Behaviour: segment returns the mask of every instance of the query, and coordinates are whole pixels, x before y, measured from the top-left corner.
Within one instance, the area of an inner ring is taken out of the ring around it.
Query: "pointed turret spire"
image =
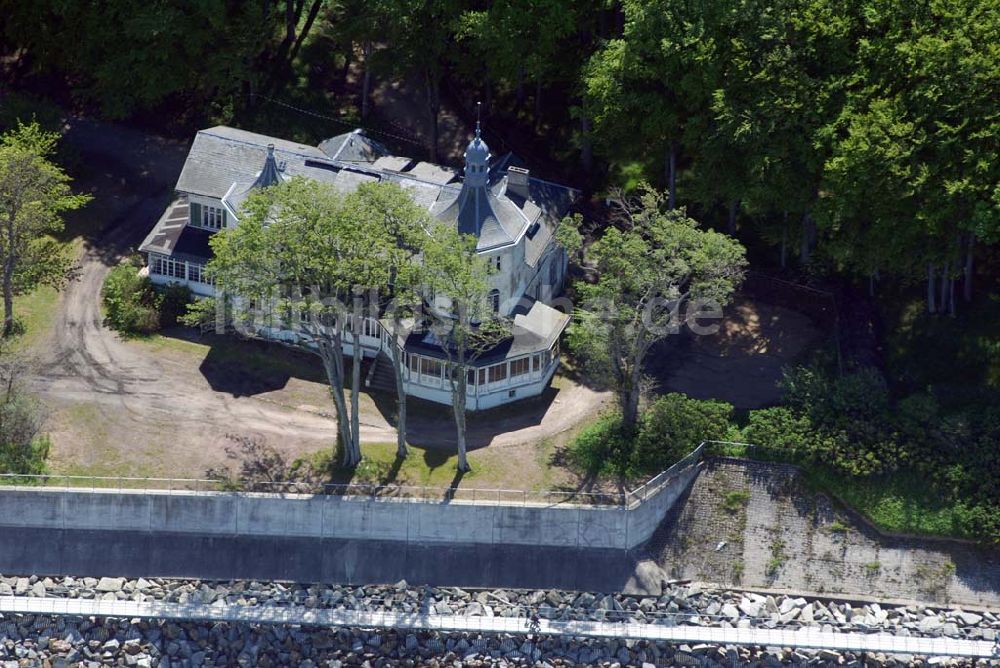
[[[479,118],[479,109],[482,105],[477,102],[477,119],[475,136],[469,144],[465,152],[464,187],[474,187],[485,188],[488,181],[488,170],[490,155],[489,147],[481,138],[481,124]]]
[[[263,167],[260,173],[251,188],[262,188],[277,184],[283,180],[274,155],[274,144],[267,145],[267,153]]]

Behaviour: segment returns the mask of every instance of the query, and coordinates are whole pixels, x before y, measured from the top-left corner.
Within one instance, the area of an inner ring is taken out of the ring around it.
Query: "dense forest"
[[[268,0],[244,3],[209,0],[187,3],[109,0],[93,3],[3,1],[5,77],[12,86],[42,91],[109,118],[132,119],[180,133],[213,121],[252,124],[256,116],[295,114],[265,101],[273,99],[352,122],[369,121],[372,80],[402,77],[419,83],[427,117],[436,119],[449,96],[459,107],[480,99],[500,140],[572,182],[599,192],[610,184],[630,186],[643,178],[667,189],[674,200],[732,233],[741,232],[776,250],[772,256],[782,267],[793,261],[863,281],[925,283],[928,310],[952,313],[976,291],[977,260],[990,263],[1000,234],[998,150],[1000,17],[990,0],[895,2],[888,0],[718,0],[708,3],[673,0],[475,2],[455,0]],[[431,154],[437,154],[434,132],[428,134]],[[353,81],[352,64],[361,68],[360,82]]]
[[[437,124],[448,108],[470,125],[481,101],[486,136],[495,152],[513,150],[536,172],[583,189],[591,202],[583,233],[600,234],[603,197],[650,184],[699,223],[737,237],[747,248],[751,268],[831,291],[838,303],[839,343],[865,341],[837,362],[839,380],[797,372],[786,379],[792,413],[778,416],[803,433],[819,431],[837,445],[837,462],[874,462],[863,474],[906,468],[917,482],[929,472],[944,494],[966,498],[977,516],[958,533],[996,532],[999,414],[1000,358],[1000,15],[995,0],[402,0],[197,0],[190,2],[103,0],[92,2],[0,0],[0,64],[7,103],[0,122],[25,109],[40,113],[42,102],[180,137],[217,122],[313,143],[358,125],[401,151],[447,162]],[[427,132],[410,136],[378,110],[372,91],[386,80],[408,83]],[[750,422],[751,432],[776,442],[773,423]]]

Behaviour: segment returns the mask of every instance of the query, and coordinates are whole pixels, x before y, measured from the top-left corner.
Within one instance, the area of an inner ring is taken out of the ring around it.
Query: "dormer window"
[[[213,230],[220,230],[225,227],[225,211],[220,207],[202,205],[202,214],[201,227]]]

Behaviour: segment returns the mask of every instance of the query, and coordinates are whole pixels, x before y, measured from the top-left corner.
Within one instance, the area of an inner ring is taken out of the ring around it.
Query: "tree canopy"
[[[43,131],[37,123],[22,124],[0,136],[0,257],[4,311],[3,334],[8,335],[14,327],[13,296],[30,290],[41,284],[60,285],[66,278],[70,265],[70,259],[63,248],[52,235],[63,229],[62,213],[82,207],[91,198],[87,195],[74,194],[70,187],[70,178],[61,167],[50,159],[55,151],[58,135]]]
[[[682,325],[700,327],[699,317],[718,317],[742,279],[746,253],[739,243],[726,235],[703,229],[682,210],[668,209],[665,195],[644,186],[637,197],[617,200],[620,214],[617,225],[608,229],[588,249],[587,258],[598,275],[595,282],[578,281],[575,285],[580,304],[569,337],[570,344],[594,377],[603,378],[616,393],[626,431],[635,430],[643,387],[644,362],[654,346],[678,332]]]

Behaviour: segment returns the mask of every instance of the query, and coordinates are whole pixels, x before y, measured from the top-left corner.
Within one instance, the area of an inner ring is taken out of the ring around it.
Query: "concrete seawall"
[[[609,507],[563,504],[450,501],[348,496],[145,490],[90,490],[22,487],[0,488],[0,572],[95,573],[205,577],[257,577],[354,582],[451,582],[464,585],[601,587],[593,578],[606,576],[613,580],[626,578],[633,550],[645,543],[699,471],[700,450],[695,452],[630,496],[627,506]],[[441,558],[447,552],[457,558]]]

